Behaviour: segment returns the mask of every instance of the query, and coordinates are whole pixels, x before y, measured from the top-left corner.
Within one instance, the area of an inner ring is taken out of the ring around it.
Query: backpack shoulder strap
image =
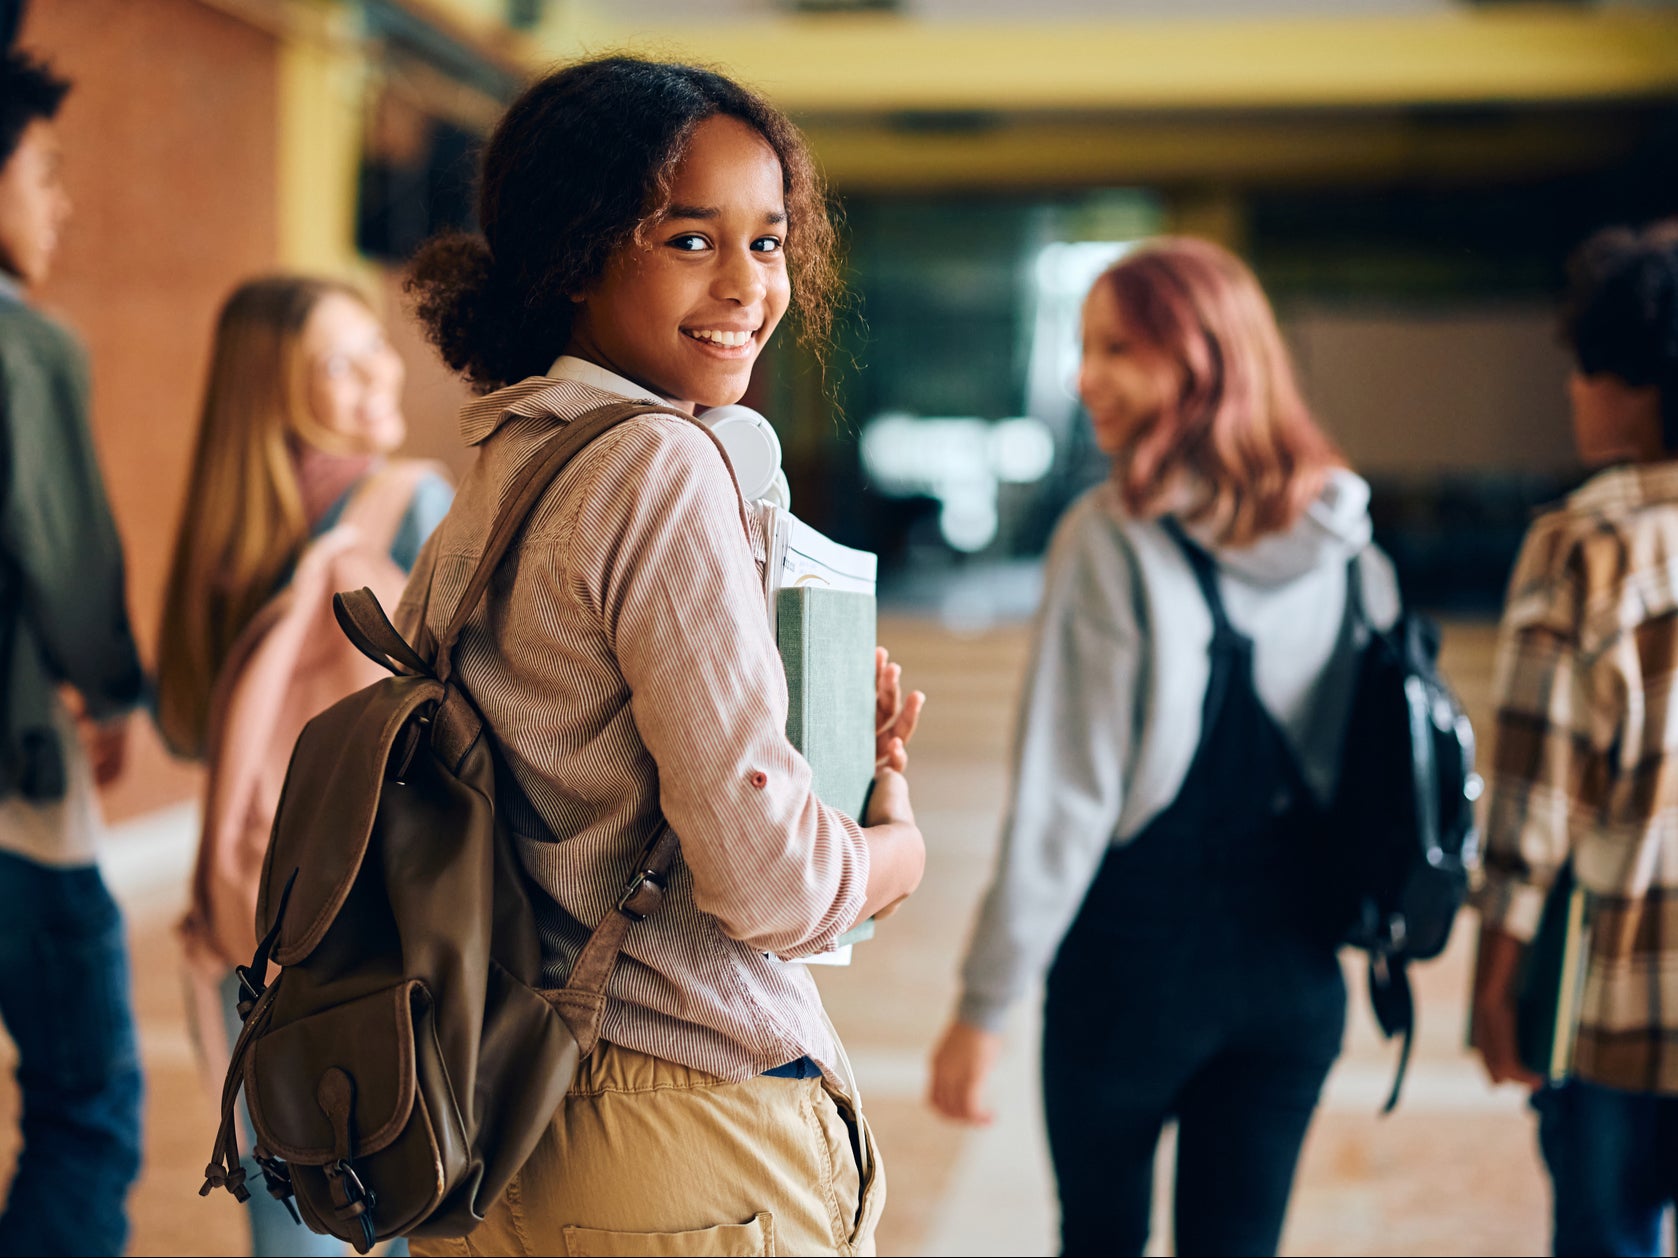
[[[630,925],[653,914],[662,904],[668,876],[679,847],[675,834],[663,822],[647,845],[613,907],[591,933],[561,989],[544,993],[567,1023],[585,1056],[597,1046],[604,1009],[606,989]]]
[[[479,561],[433,652],[433,671],[439,681],[448,681],[456,641],[532,511],[565,466],[589,443],[620,423],[639,415],[668,413],[669,408],[638,403],[618,403],[599,408],[573,419],[517,473],[497,514]],[[679,845],[675,834],[662,822],[640,856],[613,908],[594,929],[570,973],[566,987],[547,994],[572,1031],[585,1055],[597,1045],[605,1000],[605,990],[629,926],[658,910]]]
[[[430,460],[394,459],[366,476],[354,492],[340,519],[340,524],[353,524],[380,552],[389,552],[420,484],[429,477],[436,476],[447,479],[447,473],[441,464]]]
[[[515,476],[493,524],[480,559],[435,648],[434,667],[438,681],[448,682],[452,669],[452,650],[462,630],[484,595],[493,576],[540,499],[570,460],[594,439],[620,423],[639,415],[668,413],[671,408],[630,402],[606,405],[569,421]]]

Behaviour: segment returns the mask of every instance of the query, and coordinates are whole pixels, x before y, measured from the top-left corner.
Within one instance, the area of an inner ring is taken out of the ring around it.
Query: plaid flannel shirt
[[[1500,635],[1495,681],[1496,727],[1486,831],[1485,880],[1478,901],[1485,923],[1525,941],[1535,933],[1546,892],[1567,860],[1590,895],[1591,936],[1573,1068],[1579,1078],[1632,1091],[1678,1094],[1678,701],[1678,461],[1605,470],[1531,527],[1515,567]]]

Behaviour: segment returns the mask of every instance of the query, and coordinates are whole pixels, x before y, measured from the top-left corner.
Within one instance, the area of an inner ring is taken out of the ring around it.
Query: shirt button
[[[760,770],[752,772],[747,779],[754,788],[761,790],[767,785],[768,780],[767,774]]]

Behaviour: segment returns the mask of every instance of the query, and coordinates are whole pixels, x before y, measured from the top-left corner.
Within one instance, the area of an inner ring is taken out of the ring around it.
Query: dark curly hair
[[[0,57],[0,170],[9,162],[30,122],[54,118],[71,86],[69,81],[55,74],[47,64],[36,60],[23,51],[12,50]]]
[[[1678,220],[1670,220],[1637,230],[1617,226],[1595,233],[1578,248],[1568,263],[1569,286],[1561,318],[1561,337],[1583,375],[1612,375],[1633,387],[1654,387],[1659,390],[1664,447],[1678,452]]]
[[[545,371],[569,340],[575,307],[571,297],[599,279],[612,252],[632,240],[668,206],[670,179],[696,125],[713,116],[729,115],[755,128],[780,157],[788,214],[787,257],[793,304],[803,338],[821,355],[827,344],[840,288],[835,230],[827,214],[823,183],[800,132],[785,115],[760,97],[713,70],[616,54],[567,66],[539,80],[512,104],[493,132],[483,157],[477,214],[483,235],[448,233],[428,241],[413,262],[406,286],[416,314],[447,363],[483,392]]]

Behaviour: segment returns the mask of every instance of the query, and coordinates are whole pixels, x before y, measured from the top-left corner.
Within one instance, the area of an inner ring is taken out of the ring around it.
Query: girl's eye
[[[765,236],[754,241],[751,247],[754,251],[764,253],[777,253],[782,251],[784,247],[784,242],[781,238],[774,236]]]
[[[695,233],[687,233],[676,237],[667,242],[670,247],[686,252],[699,252],[708,247],[708,243],[703,236]]]

